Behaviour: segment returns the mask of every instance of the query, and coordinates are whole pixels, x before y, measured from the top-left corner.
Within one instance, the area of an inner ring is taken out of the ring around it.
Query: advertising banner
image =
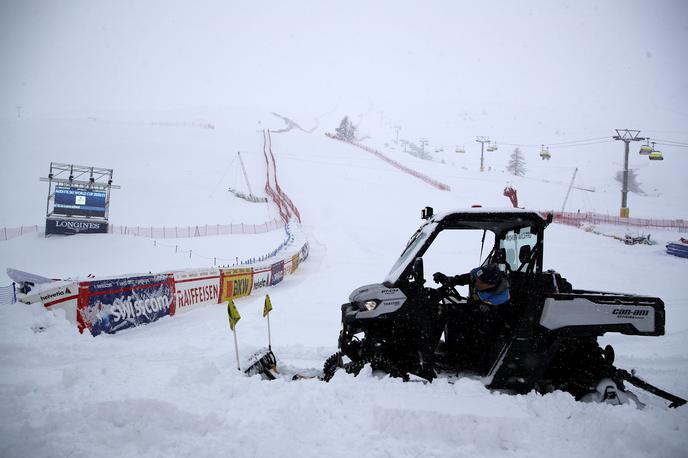
[[[270,277],[271,269],[268,265],[268,267],[258,267],[253,270],[253,290],[268,287],[270,283]]]
[[[174,315],[175,309],[174,283],[172,275],[167,273],[124,278],[92,281],[80,283],[77,316],[81,332],[85,328],[89,329],[94,337],[103,333],[113,334],[121,330],[153,322],[165,316]]]
[[[276,285],[283,280],[284,276],[284,262],[285,261],[281,260],[271,265],[271,271],[270,286]]]
[[[104,217],[106,212],[106,191],[97,191],[59,186],[55,187],[53,214],[68,215],[98,217]]]
[[[301,262],[305,261],[308,257],[309,253],[309,244],[307,241],[303,246],[300,251],[300,260]]]
[[[298,269],[299,265],[300,257],[300,253],[297,253],[293,255],[291,259],[290,274],[292,274]]]
[[[108,223],[104,221],[84,220],[75,220],[55,218],[50,218],[46,220],[46,234],[49,235],[53,234],[62,235],[71,235],[81,233],[108,233]]]
[[[176,308],[175,313],[182,313],[202,306],[219,303],[220,275],[219,269],[204,269],[202,270],[175,272],[173,275],[175,284]]]
[[[21,302],[29,304],[40,302],[50,310],[64,309],[66,318],[72,323],[76,323],[77,303],[79,289],[77,284],[73,282],[55,282],[55,285],[46,284],[45,288],[37,292],[31,292],[20,299]]]
[[[253,285],[253,272],[251,268],[231,268],[229,269],[221,269],[220,290],[220,302],[225,302],[235,298],[249,295],[251,293]]]

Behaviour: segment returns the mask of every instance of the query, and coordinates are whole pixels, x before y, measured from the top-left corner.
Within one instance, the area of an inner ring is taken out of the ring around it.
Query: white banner
[[[176,305],[176,313],[182,313],[193,309],[212,304],[217,304],[219,300],[220,274],[219,269],[201,269],[197,270],[174,272]]]
[[[30,304],[40,302],[49,310],[53,310],[61,309],[65,310],[66,318],[72,323],[76,324],[76,318],[77,302],[79,289],[77,284],[73,282],[58,281],[58,282],[41,284],[28,294],[17,299],[23,303]]]
[[[270,285],[271,266],[259,266],[254,267],[253,280],[253,290],[264,288]]]

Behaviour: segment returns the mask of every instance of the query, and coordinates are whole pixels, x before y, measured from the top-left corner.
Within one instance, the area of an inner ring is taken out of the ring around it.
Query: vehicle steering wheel
[[[439,283],[440,286],[435,289],[444,297],[453,296],[459,299],[467,299],[466,297],[462,296],[460,292],[456,289],[456,285],[452,285],[444,283]]]

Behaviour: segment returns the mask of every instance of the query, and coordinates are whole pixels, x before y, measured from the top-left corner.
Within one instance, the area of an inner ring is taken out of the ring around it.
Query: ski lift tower
[[[629,150],[629,145],[631,141],[642,141],[646,139],[639,136],[640,132],[639,130],[619,129],[615,129],[618,134],[612,138],[618,141],[623,141],[625,145],[623,178],[622,191],[622,198],[620,212],[620,218],[628,218],[630,213],[627,203],[628,181]]]
[[[475,141],[481,143],[481,152],[480,171],[483,172],[484,170],[484,144],[486,143],[490,143],[490,141],[489,137],[481,136],[477,136]]]
[[[46,211],[46,223],[45,236],[53,234],[70,235],[80,233],[107,233],[108,229],[110,195],[111,189],[120,189],[119,185],[113,185],[113,170],[95,167],[51,162],[48,177],[40,177],[40,181],[49,183]]]

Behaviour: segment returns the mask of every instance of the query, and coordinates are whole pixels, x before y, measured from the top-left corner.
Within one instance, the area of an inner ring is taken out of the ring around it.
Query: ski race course
[[[422,160],[390,146],[390,133],[360,119],[368,137],[357,146],[328,137],[346,112],[311,118],[240,109],[106,114],[0,120],[0,150],[9,151],[0,174],[0,228],[36,227],[34,231],[0,240],[0,286],[8,285],[7,267],[83,284],[111,277],[177,273],[176,282],[203,271],[215,281],[234,268],[261,270],[280,262],[292,262],[280,283],[266,273],[263,284],[235,302],[241,317],[235,328],[242,369],[252,353],[267,345],[267,326],[262,314],[265,294],[271,297],[271,342],[282,373],[317,373],[336,350],[341,317],[340,308],[354,288],[383,280],[420,222],[420,209],[431,205],[437,212],[479,204],[488,207],[511,207],[502,190],[508,185],[517,189],[520,205],[533,210],[560,210],[575,164],[584,183],[597,191],[573,191],[565,209],[574,214],[618,214],[619,189],[613,178],[616,167],[598,160],[608,150],[581,149],[575,157],[562,154],[544,162],[533,152],[525,152],[529,172],[521,178],[506,173],[507,151],[487,157],[488,169],[479,173],[480,150],[435,152],[433,160]],[[577,402],[567,393],[512,395],[488,391],[478,377],[440,378],[429,384],[384,377],[366,367],[356,378],[339,370],[328,384],[314,379],[291,381],[288,376],[267,382],[237,370],[233,335],[228,327],[227,306],[220,294],[193,309],[111,334],[79,333],[76,323],[63,308],[47,310],[41,303],[0,305],[0,457],[85,456],[197,457],[240,456],[414,457],[419,456],[526,457],[683,457],[688,449],[688,409],[668,409],[664,401],[633,387],[646,408]],[[616,348],[616,364],[681,397],[688,397],[688,262],[666,253],[665,245],[686,236],[678,228],[632,227],[586,222],[583,230],[570,224],[552,224],[546,232],[545,268],[555,269],[577,288],[659,296],[666,305],[666,335],[658,338],[607,334],[599,340]],[[113,191],[109,220],[122,229],[108,234],[43,237],[46,186],[38,181],[53,161],[112,168],[119,190]],[[677,155],[643,171],[644,184],[652,193],[629,196],[632,217],[669,221],[686,220],[685,184],[662,179],[670,168],[688,168],[688,157]],[[426,279],[436,271],[452,274],[467,272],[479,262],[479,246],[461,246],[449,255],[445,264],[426,267]],[[269,202],[249,202],[226,191],[228,187],[249,194],[236,152],[240,151],[252,190]],[[655,245],[626,245],[620,239],[626,234],[650,234]],[[196,236],[218,227],[266,228]],[[183,237],[171,237],[165,228],[190,228]]]

